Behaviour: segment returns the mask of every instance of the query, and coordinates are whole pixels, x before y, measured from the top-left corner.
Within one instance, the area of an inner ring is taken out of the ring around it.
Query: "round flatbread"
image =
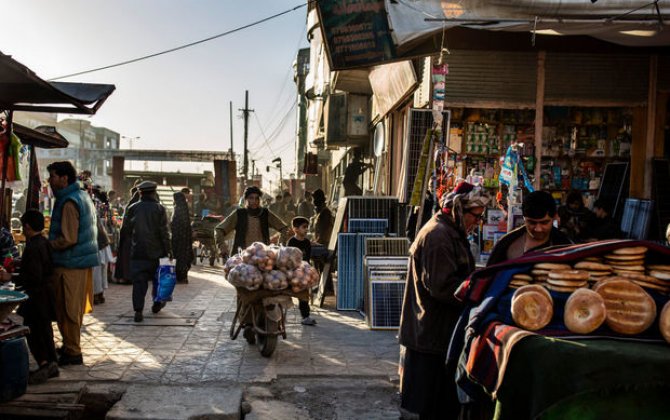
[[[664,306],[659,316],[659,328],[662,335],[667,342],[670,343],[670,300]]]
[[[531,270],[531,275],[536,276],[546,276],[551,272],[548,270],[540,270],[535,269]]]
[[[605,264],[587,261],[582,261],[575,264],[574,269],[580,270],[591,271],[598,271],[611,272],[612,270],[611,266]]]
[[[611,260],[609,261],[616,260],[622,261],[637,260],[643,260],[645,255],[643,254],[624,255],[614,254],[607,254],[609,255],[605,255],[606,260]]]
[[[529,282],[533,280],[533,277],[529,275],[525,274],[517,273],[518,274],[514,274],[512,277],[513,280],[523,280]]]
[[[629,247],[621,248],[612,251],[613,254],[618,255],[635,255],[644,254],[647,252],[648,248],[643,246],[637,246],[633,247]]]
[[[584,258],[584,262],[585,261],[599,262],[598,263],[602,262],[602,257],[588,257]]]
[[[515,287],[519,287],[531,284],[528,282],[519,282],[511,281],[509,284],[509,286]]]
[[[534,269],[554,271],[569,270],[573,269],[570,265],[557,263],[537,263],[539,264],[535,264]]]
[[[515,298],[512,299],[511,311],[513,320],[520,327],[532,331],[539,330],[549,323],[553,315],[553,304],[551,299],[541,292],[532,290],[521,293]],[[515,293],[515,295],[523,289],[519,288]]]
[[[647,268],[651,270],[661,271],[664,272],[669,272],[670,274],[670,265],[648,265]]]
[[[589,273],[585,271],[575,270],[567,270],[565,271],[552,271],[549,275],[549,279],[565,280],[582,281],[586,281],[589,277]]]
[[[647,281],[651,280],[651,282],[658,281],[653,277],[645,275],[643,272],[623,272],[623,271],[618,275],[621,277],[638,280]]]
[[[606,322],[610,329],[618,333],[626,335],[636,335],[648,329],[654,321],[656,314],[656,305],[654,300],[642,287],[628,280],[620,278],[612,278],[599,282],[593,289],[603,297],[607,311],[607,315]]]
[[[588,289],[582,288],[572,293],[566,302],[564,312],[564,322],[567,328],[571,331],[580,334],[588,334],[600,327],[606,318],[606,309],[604,300],[597,292]]]
[[[670,281],[670,273],[662,271],[656,270],[650,270],[648,274],[653,277],[662,280],[666,280]]]

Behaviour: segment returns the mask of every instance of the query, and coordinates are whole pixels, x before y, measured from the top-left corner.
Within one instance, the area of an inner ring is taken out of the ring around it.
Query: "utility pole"
[[[251,173],[252,179],[252,181],[255,175],[255,162],[257,161],[252,159],[252,169]]]
[[[233,149],[233,106],[232,101],[229,102],[230,108],[230,156],[230,160],[234,160]]]
[[[249,113],[254,111],[253,109],[249,109],[249,105],[248,90],[245,90],[245,108],[240,110],[243,111],[244,121],[244,149],[243,166],[243,170],[245,182],[248,180],[248,127]]]

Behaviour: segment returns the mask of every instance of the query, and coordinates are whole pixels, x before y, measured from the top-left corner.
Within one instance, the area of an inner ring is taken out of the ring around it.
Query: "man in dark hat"
[[[168,256],[172,257],[168,220],[165,208],[160,203],[156,192],[157,184],[151,181],[144,181],[137,186],[140,196],[140,200],[127,208],[122,227],[122,235],[126,235],[131,239],[130,254],[130,276],[133,286],[132,300],[135,313],[134,322],[143,322],[143,311],[149,283],[154,286],[153,280],[159,265],[159,259]],[[165,302],[155,302],[152,307],[152,312],[157,313],[165,306]],[[154,289],[151,296],[155,295]]]
[[[245,208],[238,209],[232,213],[215,228],[217,243],[222,243],[226,236],[235,231],[235,237],[232,252],[235,253],[240,249],[244,249],[254,242],[270,243],[270,228],[274,229],[287,237],[289,228],[287,224],[276,214],[260,205],[260,200],[263,192],[256,186],[251,186],[246,188],[244,192],[245,204]]]

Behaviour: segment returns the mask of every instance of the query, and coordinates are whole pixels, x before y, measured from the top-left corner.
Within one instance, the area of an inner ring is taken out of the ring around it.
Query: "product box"
[[[497,225],[501,222],[500,221],[504,219],[504,213],[502,210],[498,209],[490,209],[488,210],[487,211],[487,224]]]

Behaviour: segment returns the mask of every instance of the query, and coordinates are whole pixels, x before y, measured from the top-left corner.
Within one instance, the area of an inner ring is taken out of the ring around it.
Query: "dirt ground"
[[[374,420],[399,418],[398,408],[399,403],[398,386],[385,378],[366,378],[356,377],[335,379],[327,377],[297,377],[295,378],[280,378],[267,385],[253,385],[246,388],[243,406],[243,411],[249,411],[245,416],[245,420],[266,419],[298,419],[302,420],[315,419],[323,420],[338,419],[365,419]]]

